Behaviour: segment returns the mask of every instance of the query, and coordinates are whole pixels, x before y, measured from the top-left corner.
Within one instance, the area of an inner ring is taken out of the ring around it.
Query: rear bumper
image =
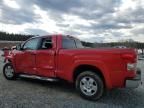
[[[142,85],[141,76],[141,70],[139,69],[137,69],[136,75],[137,76],[131,79],[127,79],[126,82],[126,86],[125,84],[126,88],[137,88],[141,83]]]

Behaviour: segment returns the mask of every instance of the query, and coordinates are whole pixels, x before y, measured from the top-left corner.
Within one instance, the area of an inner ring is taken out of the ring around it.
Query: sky
[[[11,33],[15,33],[30,34],[39,35],[58,34],[71,35],[81,39],[82,40],[92,42],[114,42],[126,40],[130,39],[135,41],[144,42],[144,0],[0,0],[0,31],[5,31]]]

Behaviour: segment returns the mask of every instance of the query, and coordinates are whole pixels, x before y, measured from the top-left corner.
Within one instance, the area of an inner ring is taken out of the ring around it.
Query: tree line
[[[20,34],[16,34],[12,33],[2,32],[0,30],[0,40],[3,41],[24,41],[33,36],[35,35],[30,35]]]

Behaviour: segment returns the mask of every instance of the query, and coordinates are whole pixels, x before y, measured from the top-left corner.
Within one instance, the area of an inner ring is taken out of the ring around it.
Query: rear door
[[[39,48],[36,53],[36,64],[37,74],[41,76],[48,77],[54,77],[55,65],[55,51],[54,44],[56,41],[50,36],[48,37],[46,37],[42,38],[40,47]]]

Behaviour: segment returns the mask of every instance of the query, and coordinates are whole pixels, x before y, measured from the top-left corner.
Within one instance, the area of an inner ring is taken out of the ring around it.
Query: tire
[[[3,73],[4,77],[8,80],[16,80],[16,75],[13,67],[11,63],[6,63],[3,68]]]
[[[91,71],[86,71],[81,73],[77,76],[76,81],[75,85],[76,83],[76,88],[80,95],[84,98],[90,100],[97,100],[101,98],[104,92],[104,84],[102,80],[98,75]]]

